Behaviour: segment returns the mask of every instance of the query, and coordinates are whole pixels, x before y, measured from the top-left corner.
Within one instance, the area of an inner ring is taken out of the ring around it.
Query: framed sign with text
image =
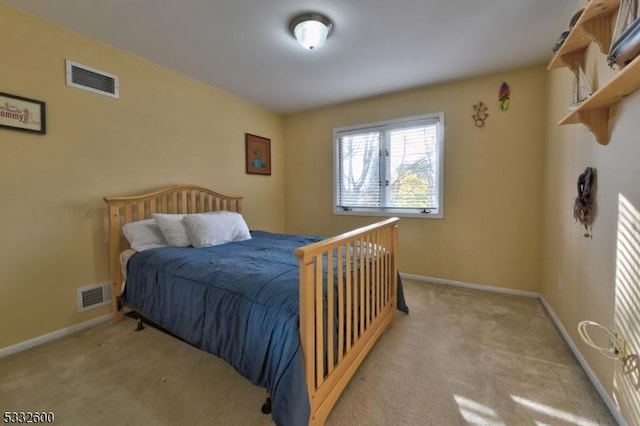
[[[47,133],[46,132],[45,102],[36,100],[0,92],[0,127],[43,134]]]

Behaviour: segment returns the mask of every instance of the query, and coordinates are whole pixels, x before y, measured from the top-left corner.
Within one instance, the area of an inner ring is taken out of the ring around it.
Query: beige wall
[[[637,354],[640,347],[639,279],[640,275],[640,146],[638,138],[640,134],[640,92],[636,92],[612,109],[610,119],[610,143],[605,146],[598,144],[584,125],[556,126],[557,122],[565,115],[572,84],[572,74],[567,68],[550,71],[547,90],[549,99],[547,116],[548,130],[546,139],[545,162],[543,249],[541,290],[590,366],[606,389],[620,405],[624,416],[630,424],[640,424],[640,395],[632,386],[632,380],[622,372],[622,363],[607,359],[582,342],[576,328],[579,321],[594,320],[617,331],[628,340],[631,352]],[[573,201],[577,194],[577,177],[588,165],[597,169],[597,214],[593,228],[593,238],[585,238],[583,228],[573,220]],[[589,49],[585,69],[588,78],[593,81],[596,88],[601,86],[616,72],[609,69],[601,52],[593,44]],[[637,370],[633,379],[637,384],[640,376]],[[558,276],[563,282],[558,288]]]
[[[239,98],[57,26],[40,20],[0,3],[0,38],[2,42],[2,63],[0,67],[0,91],[46,101],[48,132],[43,135],[0,129],[0,223],[2,239],[0,243],[0,349],[108,313],[107,307],[80,314],[76,312],[76,288],[109,280],[104,196],[129,194],[178,183],[193,183],[210,187],[222,192],[246,196],[245,215],[251,228],[284,231],[284,150],[281,117]],[[65,86],[65,58],[120,76],[120,100]],[[272,176],[246,175],[244,167],[244,132],[270,137],[272,141]]]
[[[74,295],[77,287],[108,281],[106,219],[102,196],[149,190],[176,183],[196,183],[228,193],[246,195],[245,214],[251,228],[329,235],[380,219],[332,215],[332,128],[440,111],[445,112],[445,218],[441,220],[402,218],[400,225],[400,269],[407,273],[527,291],[542,291],[589,364],[632,424],[640,423],[640,400],[618,363],[604,359],[582,343],[574,330],[578,320],[592,319],[614,328],[627,338],[632,354],[640,347],[637,286],[640,273],[640,143],[636,140],[640,130],[640,91],[612,110],[611,143],[602,147],[582,125],[557,127],[570,93],[571,75],[566,69],[549,72],[537,67],[405,92],[319,109],[284,118],[239,98],[0,4],[0,30],[4,56],[0,72],[0,91],[46,101],[48,130],[45,136],[0,129],[0,221],[3,237],[0,246],[0,349],[108,313],[108,307],[77,314]],[[64,59],[70,59],[120,76],[121,98],[116,100],[64,86]],[[598,213],[592,239],[584,238],[571,213],[576,177],[588,165],[598,170]],[[266,136],[272,139],[273,176],[269,177],[244,174],[244,132]],[[595,48],[591,48],[586,72],[600,85],[613,74]],[[489,104],[491,114],[484,129],[473,127],[472,105],[481,100]],[[503,79],[512,87],[511,109],[499,112],[496,95]]]
[[[359,225],[370,223],[381,218],[336,216],[332,212],[333,154],[332,129],[338,127],[442,111],[445,115],[445,140],[444,219],[402,218],[400,224],[400,270],[405,273],[528,291],[538,291],[540,262],[540,212],[545,115],[545,72],[542,66],[433,87],[428,87],[320,109],[288,117],[285,121],[286,161],[286,225],[289,232],[331,235]],[[474,126],[472,105],[483,100],[490,108],[486,127],[481,129]],[[503,113],[498,107],[498,91],[503,80],[512,88],[511,107]]]

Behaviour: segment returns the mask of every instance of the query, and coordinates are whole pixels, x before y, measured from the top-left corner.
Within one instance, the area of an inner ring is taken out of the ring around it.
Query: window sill
[[[334,210],[334,215],[355,216],[385,217],[404,217],[409,218],[432,219],[444,219],[443,212],[441,211],[437,213],[406,213],[395,211],[366,211],[356,210],[348,211],[338,210]]]

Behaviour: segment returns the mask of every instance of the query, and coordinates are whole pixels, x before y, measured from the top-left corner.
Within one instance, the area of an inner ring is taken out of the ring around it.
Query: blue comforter
[[[298,261],[293,253],[295,248],[321,240],[317,237],[290,235],[253,231],[251,240],[203,248],[166,247],[136,253],[129,261],[126,287],[121,299],[155,323],[184,340],[226,360],[241,374],[256,385],[266,388],[272,396],[272,416],[277,425],[291,426],[308,424],[310,409],[305,381],[299,333]],[[407,311],[400,283],[398,308]]]

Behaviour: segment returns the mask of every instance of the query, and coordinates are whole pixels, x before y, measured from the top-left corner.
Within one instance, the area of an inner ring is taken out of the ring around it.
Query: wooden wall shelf
[[[593,41],[597,43],[602,53],[608,55],[612,41],[613,23],[613,15],[618,9],[620,5],[620,0],[590,0],[571,31],[562,45],[555,54],[547,68],[549,70],[568,66],[574,73],[583,63],[588,45]],[[594,134],[599,144],[606,145],[609,141],[609,108],[614,105],[622,99],[640,88],[640,56],[638,56],[602,87],[564,117],[558,124],[560,125],[582,123]]]
[[[612,28],[612,17],[619,7],[620,0],[590,0],[582,14],[560,48],[555,54],[550,63],[547,69],[551,69],[565,67],[576,69],[578,65],[582,64],[586,48],[592,41],[596,42],[603,54],[608,54],[610,48]]]
[[[560,125],[569,124],[582,123],[596,136],[596,140],[601,144],[606,145],[609,141],[609,128],[608,124],[609,112],[609,108],[626,96],[632,93],[640,88],[640,56],[638,56],[600,89],[595,92],[575,109],[573,110],[558,123]]]

